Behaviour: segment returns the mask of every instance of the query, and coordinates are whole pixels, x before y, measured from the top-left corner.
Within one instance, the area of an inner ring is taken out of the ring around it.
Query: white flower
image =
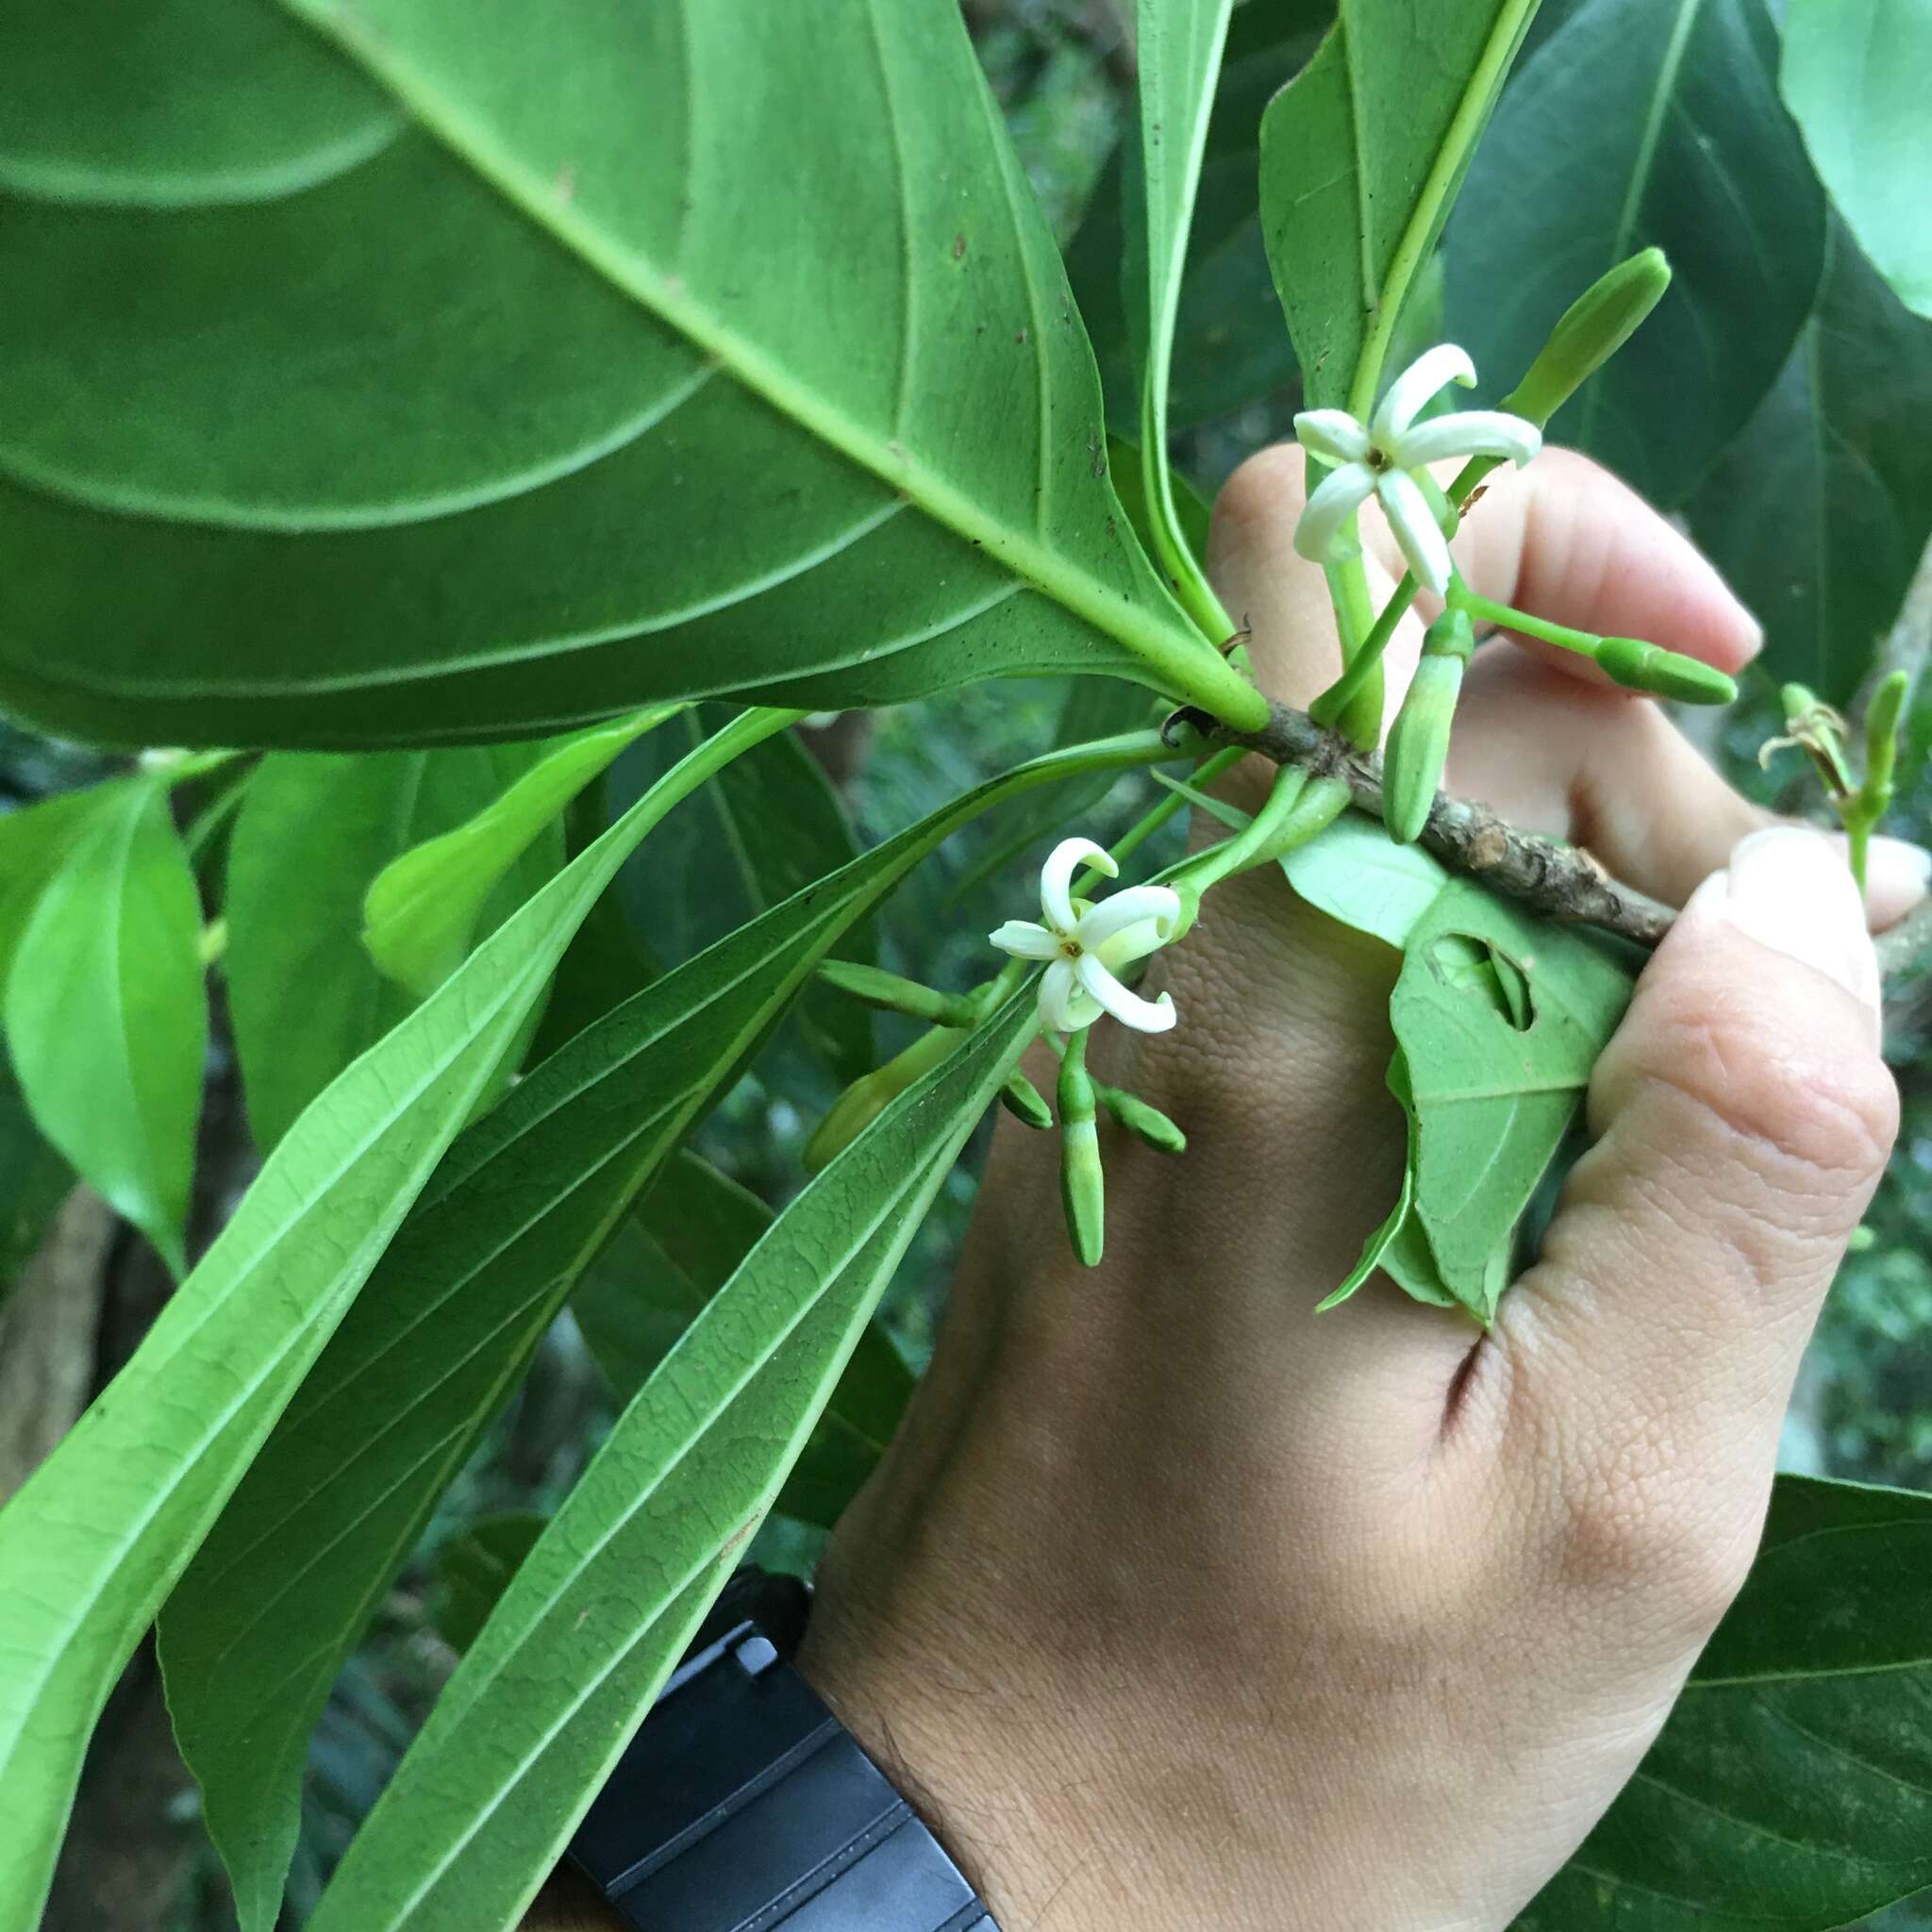
[[[990,935],[991,943],[1019,959],[1049,961],[1040,986],[1039,1008],[1043,1024],[1056,1031],[1075,1031],[1090,1025],[1104,1010],[1138,1031],[1162,1032],[1175,1025],[1177,1015],[1169,993],[1148,1002],[1125,987],[1117,976],[1120,970],[1153,952],[1174,937],[1182,910],[1178,894],[1168,887],[1144,885],[1119,891],[1098,906],[1070,897],[1074,870],[1089,862],[1108,876],[1118,876],[1118,866],[1104,849],[1084,838],[1069,838],[1057,845],[1044,862],[1041,879],[1041,924],[1010,920]]]
[[[1538,454],[1542,435],[1533,424],[1506,412],[1482,410],[1449,413],[1416,425],[1414,418],[1448,381],[1471,387],[1476,376],[1469,355],[1451,343],[1429,349],[1391,383],[1368,426],[1345,410],[1327,408],[1300,412],[1293,423],[1301,445],[1335,467],[1309,496],[1293,536],[1298,553],[1317,562],[1341,562],[1351,555],[1343,525],[1371,493],[1377,496],[1416,580],[1440,596],[1446,591],[1451,566],[1447,543],[1417,475],[1432,462],[1462,456],[1507,457],[1520,465]]]

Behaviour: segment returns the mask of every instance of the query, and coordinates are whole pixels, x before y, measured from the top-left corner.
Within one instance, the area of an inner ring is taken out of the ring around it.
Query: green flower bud
[[[1171,1118],[1132,1093],[1111,1087],[1102,1087],[1097,1090],[1099,1099],[1121,1124],[1157,1151],[1176,1156],[1186,1151],[1186,1135]]]
[[[1727,704],[1735,700],[1738,690],[1732,677],[1699,660],[1638,639],[1615,637],[1603,639],[1591,657],[1609,678],[1623,687],[1690,703]]]
[[[1662,251],[1653,246],[1608,271],[1566,310],[1515,391],[1502,402],[1501,408],[1541,426],[1630,337],[1662,297],[1670,283],[1671,270]]]
[[[1052,1113],[1045,1100],[1037,1088],[1022,1074],[1016,1073],[1009,1077],[1001,1091],[1000,1099],[1007,1110],[1029,1128],[1045,1131],[1053,1125]]]
[[[960,1039],[958,1031],[936,1026],[883,1066],[853,1082],[843,1091],[809,1140],[801,1157],[807,1172],[815,1174],[839,1154],[899,1095],[947,1057]]]
[[[1076,1257],[1084,1266],[1096,1266],[1102,1257],[1105,1234],[1105,1180],[1097,1133],[1095,1087],[1085,1069],[1085,1033],[1074,1034],[1061,1066],[1057,1095],[1061,1127],[1061,1191],[1068,1230]]]
[[[1465,663],[1473,648],[1473,630],[1467,612],[1451,608],[1425,633],[1421,660],[1388,741],[1383,761],[1384,818],[1390,837],[1399,843],[1412,842],[1424,828],[1441,783]]]

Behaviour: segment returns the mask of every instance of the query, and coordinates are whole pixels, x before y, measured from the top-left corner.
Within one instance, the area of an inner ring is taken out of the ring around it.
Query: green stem
[[[1866,820],[1847,823],[1848,852],[1851,871],[1861,897],[1866,893],[1869,844],[1873,829],[1873,822]]]
[[[982,1010],[974,997],[948,993],[879,968],[846,960],[825,959],[817,966],[816,976],[827,986],[874,1009],[896,1012],[937,1025],[958,1028],[976,1024]]]
[[[1224,879],[1274,856],[1274,842],[1289,823],[1309,780],[1302,767],[1288,765],[1278,768],[1272,791],[1258,812],[1241,832],[1195,856],[1176,875],[1201,895]]]
[[[1476,618],[1593,658],[1604,641],[1596,635],[1559,625],[1474,593],[1458,576],[1452,576],[1447,603]]]

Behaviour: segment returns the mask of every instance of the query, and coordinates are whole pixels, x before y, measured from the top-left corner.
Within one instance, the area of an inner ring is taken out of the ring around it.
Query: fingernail
[[[1881,985],[1875,955],[1866,928],[1864,906],[1844,858],[1825,837],[1807,829],[1782,826],[1754,832],[1740,841],[1730,856],[1721,907],[1729,923],[1761,943],[1824,974],[1877,1014]]]
[[[1896,922],[1925,897],[1932,885],[1932,851],[1907,841],[1887,836],[1874,836],[1871,841],[1867,860],[1867,902],[1869,924],[1879,930]]]

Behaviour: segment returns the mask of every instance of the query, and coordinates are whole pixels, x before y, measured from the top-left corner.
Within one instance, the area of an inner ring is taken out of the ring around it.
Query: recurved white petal
[[[1374,490],[1376,474],[1364,462],[1350,462],[1331,472],[1308,497],[1293,534],[1293,545],[1299,555],[1316,562],[1338,562],[1354,553],[1344,544],[1343,528],[1348,519]]]
[[[1293,420],[1295,434],[1302,445],[1324,460],[1338,465],[1365,459],[1372,444],[1366,428],[1349,412],[1336,408],[1297,412]]]
[[[1056,935],[1039,923],[1010,919],[988,936],[992,945],[1017,958],[1031,960],[1052,959],[1059,954],[1060,943]]]
[[[1147,1001],[1123,985],[1093,953],[1087,952],[1073,966],[1082,989],[1108,1012],[1126,1025],[1147,1033],[1164,1032],[1174,1026],[1178,1017],[1170,994],[1163,991],[1156,1001]]]
[[[1042,868],[1041,886],[1041,906],[1046,924],[1059,933],[1072,933],[1077,920],[1071,901],[1071,884],[1074,872],[1088,863],[1108,877],[1118,876],[1118,866],[1105,849],[1090,840],[1077,837],[1062,840],[1050,853]]]
[[[1541,446],[1541,433],[1535,425],[1506,411],[1457,411],[1431,419],[1404,432],[1391,455],[1398,465],[1411,470],[1445,458],[1482,455],[1507,458],[1521,465],[1534,457]]]
[[[1072,1032],[1091,1024],[1098,1016],[1099,1008],[1079,984],[1073,963],[1061,957],[1047,967],[1041,977],[1038,997],[1038,1008],[1043,1025],[1052,1031]]]
[[[1476,381],[1473,363],[1466,352],[1457,345],[1444,343],[1427,350],[1391,382],[1372,420],[1371,430],[1374,442],[1387,452],[1407,431],[1418,412],[1450,381],[1468,387]]]
[[[1084,949],[1098,951],[1108,940],[1139,924],[1150,923],[1165,933],[1171,933],[1180,918],[1180,896],[1171,888],[1156,885],[1142,885],[1124,889],[1082,915],[1074,935]]]
[[[1376,491],[1401,551],[1419,582],[1440,597],[1447,589],[1451,565],[1449,549],[1421,488],[1404,470],[1391,469],[1379,477]]]

